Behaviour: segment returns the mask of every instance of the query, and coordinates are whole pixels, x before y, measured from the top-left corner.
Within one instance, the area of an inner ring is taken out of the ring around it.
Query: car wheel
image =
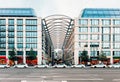
[[[66,68],[64,65],[63,68]]]
[[[17,68],[17,66],[14,67]]]
[[[97,68],[95,65],[94,68]]]
[[[102,67],[105,68],[105,66]]]

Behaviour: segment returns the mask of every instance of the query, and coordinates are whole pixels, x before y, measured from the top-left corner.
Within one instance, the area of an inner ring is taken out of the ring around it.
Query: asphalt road
[[[9,68],[7,69],[0,69],[0,82],[120,82],[120,69],[118,68],[119,69],[101,68],[93,68],[77,69],[73,69],[69,68],[59,69],[55,68],[47,69],[41,69],[35,68],[37,69],[29,68],[23,69],[13,68]]]

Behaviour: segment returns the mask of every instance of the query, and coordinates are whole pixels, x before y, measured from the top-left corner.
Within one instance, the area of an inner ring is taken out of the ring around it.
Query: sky
[[[120,0],[0,0],[0,8],[31,8],[35,9],[36,15],[43,18],[50,15],[57,14],[61,14],[66,15],[73,18],[76,17],[78,17],[80,13],[83,10],[81,9],[88,8],[120,8]]]

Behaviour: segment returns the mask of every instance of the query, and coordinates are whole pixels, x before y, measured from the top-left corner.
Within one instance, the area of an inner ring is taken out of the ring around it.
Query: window
[[[114,51],[113,56],[116,57],[120,57],[120,51]]]
[[[17,32],[17,37],[23,37],[23,32]]]
[[[110,35],[102,35],[102,41],[109,42],[110,40]]]
[[[92,40],[99,40],[99,35],[92,35],[91,33],[90,38]]]
[[[6,48],[6,44],[2,43],[4,44],[0,44],[0,48],[6,49],[4,48]]]
[[[94,33],[95,31],[96,33],[99,32],[99,27],[90,27],[90,32]]]
[[[8,22],[9,25],[14,25],[14,19],[9,19]]]
[[[17,31],[23,31],[23,26],[17,26]]]
[[[6,26],[0,26],[0,31],[6,31]]]
[[[0,19],[0,25],[6,25],[6,20],[4,19]]]
[[[37,43],[37,38],[26,38],[26,42],[29,43]]]
[[[8,38],[8,43],[14,43],[14,38]]]
[[[83,35],[80,34],[79,36],[79,40],[88,40],[88,35],[85,34]]]
[[[113,21],[113,25],[120,25],[120,19],[114,19]]]
[[[26,25],[37,25],[37,19],[26,19]]]
[[[8,48],[10,49],[14,48],[14,44],[8,44]]]
[[[6,55],[6,51],[0,51],[0,55]]]
[[[26,26],[26,31],[37,31],[37,26]]]
[[[79,32],[88,32],[88,27],[79,27]]]
[[[17,38],[17,42],[19,43],[23,43],[23,38]]]
[[[6,32],[0,32],[0,39],[2,37],[6,37]]]
[[[14,31],[14,26],[9,26],[8,29],[8,31]]]
[[[37,44],[26,44],[26,48],[37,48]]]
[[[88,20],[86,19],[81,19],[80,21],[79,19],[79,24],[82,25],[88,25]]]
[[[111,55],[110,51],[103,51],[103,52],[106,56],[110,56]]]
[[[114,33],[113,37],[113,41],[118,42],[120,42],[120,35],[115,35]]]
[[[120,43],[113,43],[113,48],[116,49],[120,49]]]
[[[104,43],[106,42],[102,43],[102,48],[105,49],[110,49],[110,43]]]
[[[110,35],[110,27],[102,27],[102,33],[109,33]]]
[[[116,34],[120,34],[120,27],[113,27],[113,33]]]
[[[108,19],[103,19],[102,21],[102,25],[110,25],[111,23],[109,22],[112,22]]]
[[[26,32],[26,37],[37,37],[37,32]]]
[[[90,22],[91,25],[98,25],[99,24],[99,20],[97,19],[91,19]]]
[[[8,32],[8,36],[10,37],[14,37],[14,32]]]
[[[18,43],[20,44],[17,44],[17,48],[23,48],[23,44],[22,43]]]
[[[98,53],[98,51],[90,51],[90,56],[93,57],[97,57]]]
[[[17,25],[23,25],[23,20],[21,19],[17,19]]]
[[[17,51],[17,55],[23,55],[23,51]]]

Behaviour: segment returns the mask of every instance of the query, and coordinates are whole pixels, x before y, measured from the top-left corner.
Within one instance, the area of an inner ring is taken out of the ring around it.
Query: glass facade
[[[35,17],[36,16],[34,10],[31,8],[0,8],[0,17]]]
[[[84,18],[120,18],[120,9],[114,9],[110,8],[112,9],[106,8],[85,8],[82,13],[81,17]]]

